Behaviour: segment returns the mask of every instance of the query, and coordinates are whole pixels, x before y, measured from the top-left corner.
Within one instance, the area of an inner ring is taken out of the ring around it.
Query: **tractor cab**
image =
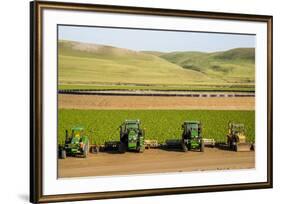
[[[123,122],[125,130],[126,131],[135,130],[139,130],[140,126],[140,121],[138,120],[125,120],[124,124]]]
[[[84,128],[80,127],[73,127],[75,128],[71,128],[71,136],[74,137],[81,137],[81,136],[84,132]]]
[[[229,134],[234,135],[238,137],[244,136],[245,134],[245,128],[244,124],[240,124],[230,123],[229,126]]]
[[[183,129],[185,134],[184,135],[188,137],[185,139],[189,139],[201,137],[201,123],[198,121],[185,121],[182,126]]]

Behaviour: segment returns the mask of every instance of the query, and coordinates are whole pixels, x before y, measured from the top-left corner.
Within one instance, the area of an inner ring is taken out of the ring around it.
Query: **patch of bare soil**
[[[83,95],[59,94],[58,99],[59,104],[59,108],[72,109],[181,109],[216,110],[255,110],[255,97],[213,97],[215,98],[209,97],[206,98],[202,97],[179,97],[175,96],[171,97],[167,96],[116,96],[94,95]]]
[[[136,174],[155,173],[180,172],[197,171],[215,170],[246,169],[255,168],[255,154],[253,151],[249,152],[237,152],[222,150],[215,148],[206,148],[204,152],[196,152],[190,151],[186,153],[185,152],[168,150],[154,149],[147,150],[143,153],[126,152],[125,154],[103,152],[96,154],[91,154],[86,158],[69,157],[65,159],[59,159],[58,164],[58,174],[60,178],[65,177],[80,177],[91,176],[126,175]]]

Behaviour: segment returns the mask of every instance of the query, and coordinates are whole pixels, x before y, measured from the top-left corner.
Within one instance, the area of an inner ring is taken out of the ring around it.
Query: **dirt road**
[[[64,94],[86,95],[100,95],[121,96],[167,96],[174,97],[172,96],[193,97],[218,97],[216,98],[223,97],[255,97],[255,93],[249,92],[224,92],[218,91],[220,92],[212,91],[186,91],[160,90],[155,91],[153,90],[59,90],[59,93]]]
[[[255,110],[255,97],[236,97],[232,98],[224,97],[213,97],[215,98],[207,97],[208,98],[200,97],[195,98],[193,97],[183,97],[153,96],[115,96],[93,95],[81,95],[63,94],[59,94],[59,108],[72,109],[168,109],[182,109],[213,110]]]
[[[154,173],[174,172],[191,171],[219,170],[236,169],[247,169],[255,167],[255,152],[235,152],[213,148],[206,148],[204,152],[191,152],[186,153],[179,151],[172,151],[157,149],[153,149],[147,150],[143,153],[128,152],[124,154],[114,153],[109,153],[89,154],[89,158],[81,158],[69,157],[64,160],[60,159],[58,162],[58,174],[60,178],[65,177],[101,176],[110,175],[126,175],[131,174]]]

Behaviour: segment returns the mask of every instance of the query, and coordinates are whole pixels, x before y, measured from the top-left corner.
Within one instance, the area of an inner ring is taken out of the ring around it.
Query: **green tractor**
[[[75,127],[71,129],[71,135],[69,136],[68,130],[66,130],[66,134],[65,141],[64,145],[60,147],[60,157],[65,160],[66,156],[73,156],[80,155],[84,157],[87,157],[89,150],[89,140],[87,136],[85,135],[84,130],[82,127]]]
[[[120,141],[119,148],[118,148],[120,153],[124,153],[126,151],[131,151],[144,152],[145,147],[144,144],[144,134],[145,136],[144,130],[140,128],[141,123],[140,120],[125,120],[125,121],[120,127]]]
[[[196,149],[202,151],[200,152],[204,152],[204,142],[202,136],[202,126],[200,121],[185,121],[182,125],[183,132],[182,135],[182,139],[181,143],[183,151],[187,152],[188,150],[192,149]]]

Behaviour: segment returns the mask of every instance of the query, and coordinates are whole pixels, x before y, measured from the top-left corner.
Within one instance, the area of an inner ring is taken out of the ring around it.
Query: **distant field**
[[[175,85],[169,85],[171,86],[163,85],[103,85],[105,84],[101,85],[94,84],[96,85],[87,84],[89,85],[83,84],[84,85],[78,84],[66,84],[62,85],[59,85],[58,89],[61,90],[77,90],[79,89],[84,90],[88,89],[89,90],[157,90],[178,91],[221,91],[242,92],[254,92],[255,90],[255,86],[250,84],[230,85],[206,85],[202,86],[196,85],[181,85],[183,86]]]
[[[119,140],[119,130],[118,128],[125,119],[139,119],[142,121],[142,125],[146,130],[146,139],[156,139],[160,142],[164,142],[167,138],[180,138],[182,132],[181,127],[182,122],[186,120],[200,120],[203,125],[203,137],[208,138],[213,138],[217,141],[225,141],[225,136],[228,131],[228,121],[233,121],[246,124],[246,133],[248,136],[248,141],[255,141],[255,111],[232,111],[224,110],[220,111],[216,110],[86,110],[64,109],[59,109],[58,116],[58,139],[59,143],[63,143],[65,135],[65,130],[78,125],[84,127],[90,138],[92,144],[102,144],[106,141],[111,140]]]
[[[206,53],[194,52],[177,52],[165,53],[150,51],[146,52],[142,52],[103,45],[91,44],[69,41],[59,41],[58,45],[59,57],[58,55],[59,75],[59,89],[132,89],[145,90],[149,89],[158,90],[216,90],[253,91],[255,80],[255,63],[254,48],[239,48],[223,52]],[[101,85],[106,83],[106,86]]]
[[[98,110],[144,110],[144,109],[151,110],[255,110],[255,97],[199,97],[165,96],[126,96],[94,95],[65,94],[58,94],[58,107],[64,109],[80,109],[87,110],[91,109]]]

